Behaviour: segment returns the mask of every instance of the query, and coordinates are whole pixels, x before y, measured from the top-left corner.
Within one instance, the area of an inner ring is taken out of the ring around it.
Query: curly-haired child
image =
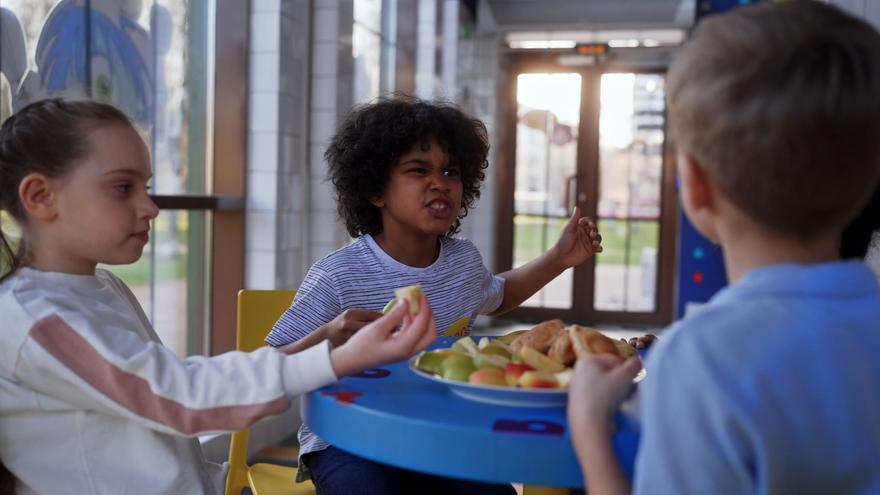
[[[271,344],[298,350],[328,339],[336,346],[363,325],[377,318],[397,287],[419,283],[434,309],[438,333],[464,335],[477,314],[497,315],[516,307],[568,267],[576,266],[601,251],[601,239],[593,222],[575,210],[554,248],[523,266],[495,276],[486,269],[477,248],[469,241],[455,237],[461,221],[478,198],[487,165],[488,141],[485,125],[449,104],[429,102],[407,97],[394,97],[361,107],[352,112],[338,130],[325,154],[340,213],[354,242],[318,261],[308,272],[292,305],[279,320],[266,340]],[[374,463],[331,447],[304,426],[300,430],[301,473],[309,473],[321,494],[474,493],[513,493],[511,485],[486,485],[414,473]]]

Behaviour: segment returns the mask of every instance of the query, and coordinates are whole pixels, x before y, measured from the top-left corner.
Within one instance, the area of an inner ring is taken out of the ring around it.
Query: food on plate
[[[466,355],[455,353],[446,357],[441,363],[441,375],[445,378],[460,381],[468,381],[470,374],[476,371],[472,358]]]
[[[474,384],[486,385],[507,386],[507,384],[504,371],[499,368],[483,368],[471,373],[468,382]]]
[[[516,386],[519,381],[519,379],[525,372],[534,370],[532,367],[524,363],[510,362],[505,365],[505,375],[508,386]]]
[[[565,367],[564,365],[554,360],[530,347],[523,347],[520,351],[520,355],[525,363],[537,370],[545,371],[551,373],[562,371]]]
[[[518,336],[511,344],[513,350],[518,352],[524,347],[529,347],[541,353],[546,353],[552,341],[561,333],[565,331],[565,325],[561,320],[555,319],[541,322],[530,330]]]
[[[473,357],[474,364],[477,369],[492,368],[503,369],[510,359],[498,355],[482,353],[478,351]]]
[[[600,355],[604,354],[613,356],[619,359],[624,359],[614,340],[591,328],[575,325],[569,330],[573,348],[577,358],[593,355]]]
[[[546,371],[541,371],[535,370],[533,371],[526,371],[519,377],[518,384],[524,388],[558,388],[559,386],[554,374]]]
[[[656,335],[648,333],[642,336],[630,338],[628,343],[637,350],[644,350],[649,348],[657,339]]]
[[[614,340],[591,328],[577,325],[566,328],[560,320],[551,320],[538,325],[533,329],[519,333],[509,346],[503,338],[490,339],[484,336],[477,344],[471,337],[463,337],[453,342],[450,348],[423,352],[415,361],[416,368],[449,379],[473,384],[531,388],[567,388],[573,373],[572,366],[576,358],[593,355],[608,354],[621,360],[637,355],[636,349],[623,339]],[[535,347],[545,348],[543,352]]]
[[[513,341],[521,335],[529,331],[528,329],[520,329],[522,330],[517,330],[510,332],[495,339],[496,342],[500,342],[505,344],[509,346]]]
[[[553,340],[547,353],[548,357],[566,366],[570,366],[574,363],[576,359],[569,332],[562,332]]]

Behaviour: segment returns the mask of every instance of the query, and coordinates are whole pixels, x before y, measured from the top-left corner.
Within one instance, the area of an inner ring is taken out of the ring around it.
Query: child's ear
[[[377,208],[381,208],[385,206],[385,204],[384,197],[380,196],[372,198],[369,199],[370,203],[377,207]]]
[[[704,168],[700,165],[698,161],[688,154],[680,154],[678,157],[678,169],[681,186],[680,194],[686,210],[693,212],[697,212],[705,208],[712,208],[714,196],[712,184]]]
[[[19,185],[18,191],[20,200],[25,211],[29,215],[41,220],[47,221],[54,219],[57,215],[56,200],[56,195],[53,181],[43,174],[37,173],[32,173],[24,177]]]
[[[716,228],[716,216],[717,202],[715,186],[708,174],[698,161],[688,154],[679,154],[678,159],[678,170],[680,181],[680,194],[683,210],[693,225],[699,232],[710,240],[717,243],[718,239]]]

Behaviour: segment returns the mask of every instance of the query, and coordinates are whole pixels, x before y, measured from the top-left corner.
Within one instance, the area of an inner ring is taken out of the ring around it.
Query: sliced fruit
[[[554,375],[551,373],[535,370],[537,371],[528,371],[522,374],[517,383],[524,388],[558,388],[558,383]]]
[[[441,375],[445,378],[464,382],[468,381],[469,375],[476,370],[472,358],[466,355],[456,353],[445,358],[441,363]]]
[[[511,386],[515,386],[523,373],[534,370],[532,367],[523,363],[510,362],[505,365],[505,376],[507,383]]]
[[[483,368],[485,369],[480,369],[470,374],[468,382],[474,384],[504,386],[508,386],[505,376],[504,371],[498,368]]]
[[[480,352],[479,352],[474,355],[473,360],[474,365],[477,369],[490,368],[494,368],[503,369],[509,361],[508,359],[501,356]]]
[[[561,371],[565,369],[564,365],[529,347],[523,347],[520,351],[523,361],[538,370],[554,373]]]
[[[419,302],[423,293],[420,285],[418,284],[395,289],[394,293],[397,300],[404,300],[408,301],[411,315],[414,316],[418,313],[419,307]]]
[[[442,369],[441,365],[443,361],[449,354],[436,351],[430,351],[422,354],[419,358],[416,364],[417,368],[430,373],[441,374]]]
[[[461,352],[473,356],[478,352],[478,348],[475,342],[469,337],[462,337],[457,340],[452,344],[451,348],[456,351]]]
[[[511,352],[499,345],[491,344],[479,350],[484,354],[490,354],[498,356],[503,357],[508,360],[511,358]]]
[[[385,314],[389,312],[396,304],[397,302],[397,298],[393,297],[384,307],[382,310],[382,313]]]
[[[555,373],[555,378],[558,383],[559,387],[567,388],[570,381],[573,375],[573,368],[568,368],[560,372]]]
[[[528,331],[529,330],[526,329],[514,331],[499,337],[497,340],[509,345],[520,335]]]

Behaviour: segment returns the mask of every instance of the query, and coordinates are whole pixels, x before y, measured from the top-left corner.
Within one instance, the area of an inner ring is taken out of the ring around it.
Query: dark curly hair
[[[445,236],[451,236],[459,231],[461,219],[465,217],[480,195],[480,186],[485,177],[489,145],[486,127],[481,121],[468,116],[451,103],[431,102],[404,95],[395,95],[355,108],[336,131],[324,155],[329,165],[328,178],[335,188],[338,213],[352,238],[366,234],[375,235],[382,232],[383,228],[380,210],[369,201],[382,195],[389,181],[391,170],[402,156],[417,145],[425,146],[433,138],[449,157],[449,163],[459,167],[463,189],[461,210],[457,219]]]

